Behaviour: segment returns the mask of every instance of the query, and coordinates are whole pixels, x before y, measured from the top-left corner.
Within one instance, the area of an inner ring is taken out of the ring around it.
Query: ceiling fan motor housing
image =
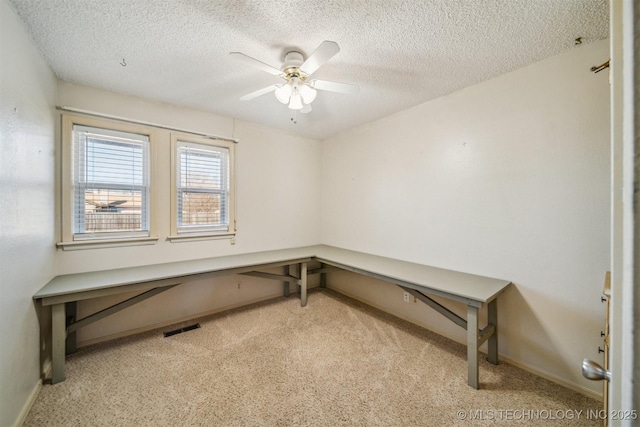
[[[304,57],[301,52],[292,51],[285,54],[284,61],[282,65],[282,71],[290,77],[294,75],[300,77],[300,72],[299,68],[304,62]]]

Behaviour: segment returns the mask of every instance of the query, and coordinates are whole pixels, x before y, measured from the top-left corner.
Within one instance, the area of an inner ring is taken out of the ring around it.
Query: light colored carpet
[[[481,390],[474,390],[467,386],[466,347],[450,340],[328,290],[310,292],[308,307],[301,308],[297,297],[283,298],[230,311],[199,320],[202,328],[165,338],[162,333],[171,327],[85,348],[66,359],[66,382],[43,387],[25,422],[25,426],[391,426],[553,425],[598,426],[602,421],[587,418],[587,410],[600,410],[601,403],[505,363],[494,367],[481,357],[480,372]]]

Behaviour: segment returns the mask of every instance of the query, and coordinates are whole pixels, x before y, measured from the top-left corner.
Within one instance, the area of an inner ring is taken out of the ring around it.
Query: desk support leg
[[[325,288],[327,287],[326,280],[326,272],[322,272],[321,274],[320,272],[320,286],[321,288]],[[325,268],[325,264],[320,264],[320,268]]]
[[[497,337],[498,330],[497,307],[497,298],[488,303],[488,324],[494,325],[494,330],[493,334],[489,337],[488,342],[488,355],[487,360],[491,363],[497,365],[498,363],[498,335]]]
[[[65,347],[65,351],[66,355],[75,353],[77,350],[77,337],[76,330],[67,334],[66,342]],[[65,313],[67,320],[66,324],[69,325],[77,320],[77,302],[67,302],[66,305],[66,313]]]
[[[285,297],[289,297],[290,293],[290,283],[287,281],[286,280],[283,284],[283,296]],[[288,265],[285,266],[285,270],[284,272],[286,276],[289,276],[290,274],[290,266]]]
[[[479,332],[478,327],[478,308],[470,305],[467,305],[467,345],[468,379],[468,385],[475,389],[479,389],[478,347]]]
[[[56,384],[65,380],[65,352],[66,330],[66,324],[65,303],[60,303],[52,305],[52,348],[51,352],[52,360],[52,384]]]
[[[300,285],[301,303],[301,307],[305,307],[307,304],[307,264],[308,263],[304,262],[300,264]]]

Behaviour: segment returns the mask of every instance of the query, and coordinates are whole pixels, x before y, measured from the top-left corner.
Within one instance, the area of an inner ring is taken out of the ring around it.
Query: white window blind
[[[230,189],[229,180],[229,149],[224,147],[181,141],[177,141],[176,150],[176,193],[177,227],[178,233],[200,232],[207,231],[229,231],[229,193]]]
[[[73,125],[73,196],[74,216],[73,220],[74,240],[149,236],[149,136],[79,125]]]

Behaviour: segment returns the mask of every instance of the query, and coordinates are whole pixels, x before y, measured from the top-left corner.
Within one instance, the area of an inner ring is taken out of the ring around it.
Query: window
[[[227,236],[235,233],[233,190],[233,143],[229,142],[191,136],[173,134],[172,139],[173,171],[172,204],[172,238]]]
[[[77,125],[73,125],[73,155],[74,171],[73,176],[74,196],[74,239],[101,237],[119,237],[125,234],[149,236],[149,140],[147,136]]]
[[[62,113],[62,132],[60,204],[61,240],[57,246],[67,250],[152,244],[158,242],[158,233],[171,242],[225,238],[234,241],[236,231],[234,192],[234,141],[170,130],[153,125],[84,115]]]
[[[144,128],[103,120],[69,116],[63,116],[63,241],[62,246],[77,243],[113,242],[117,240],[132,240],[149,238],[151,229],[150,222],[150,131]]]

